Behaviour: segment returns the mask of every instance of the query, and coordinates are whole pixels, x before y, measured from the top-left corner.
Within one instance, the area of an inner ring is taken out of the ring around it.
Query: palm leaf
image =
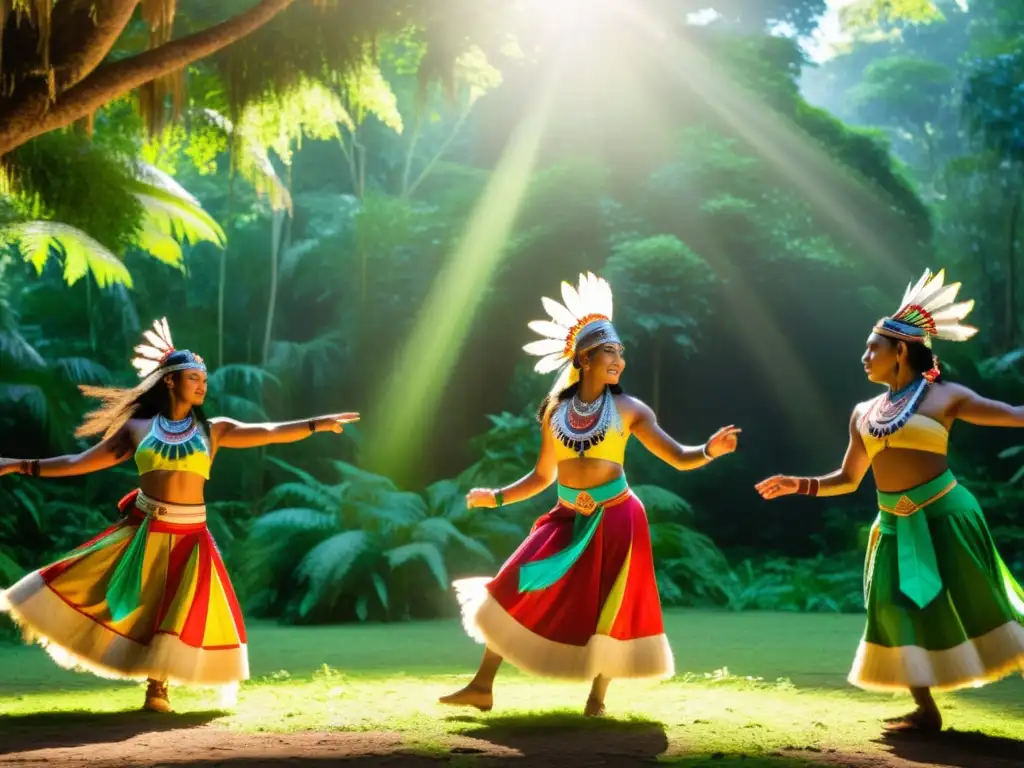
[[[357,486],[377,487],[385,491],[399,492],[397,486],[388,478],[359,468],[349,463],[337,460],[330,462],[341,478]]]
[[[199,201],[170,176],[151,165],[139,162],[136,166],[134,179],[129,180],[128,187],[145,208],[145,220],[143,230],[143,240],[148,232],[181,241],[186,241],[193,244],[202,241],[210,242],[222,248],[227,238],[222,228],[202,207]],[[166,249],[166,242],[161,245]]]
[[[300,615],[305,616],[325,601],[329,609],[337,595],[341,592],[345,580],[357,563],[360,556],[369,547],[369,536],[363,531],[345,531],[325,540],[310,550],[302,560],[298,568],[298,575],[307,582],[307,590],[299,606]]]
[[[298,477],[301,481],[310,485],[323,485],[320,481],[307,472],[278,458],[269,455],[266,460],[276,465],[282,469]]]
[[[218,404],[218,410],[223,413],[228,413],[238,420],[261,423],[271,420],[261,404],[245,396],[232,394],[220,394],[213,397]]]
[[[112,374],[103,366],[87,358],[70,357],[56,359],[50,366],[60,374],[61,378],[73,384],[107,384],[113,380]]]
[[[427,542],[415,542],[388,550],[385,555],[390,568],[396,570],[412,562],[421,561],[427,565],[442,590],[448,590],[449,579],[443,556],[435,545]]]
[[[244,179],[256,190],[257,194],[266,198],[273,211],[292,210],[292,199],[288,189],[275,170],[269,156],[267,148],[244,133],[238,133],[232,121],[217,111],[210,109],[203,109],[200,114],[211,124],[221,129],[232,141],[233,150],[242,156],[234,155],[233,160]]]
[[[25,260],[33,265],[39,275],[54,252],[63,260],[63,278],[68,285],[73,285],[87,273],[91,273],[100,287],[117,284],[132,287],[132,278],[123,263],[109,250],[80,229],[57,222],[36,220],[8,225],[0,233],[0,245],[16,243]]]
[[[313,531],[326,531],[336,527],[336,516],[315,509],[301,508],[287,508],[273,511],[265,514],[254,521],[250,530],[250,535],[254,537],[271,537],[280,539],[295,533],[303,533]]]
[[[461,532],[450,520],[438,517],[432,517],[417,523],[414,533],[414,540],[428,542],[433,544],[443,551],[454,541],[458,543],[467,551],[489,562],[493,562],[495,558],[489,549],[485,545]]]
[[[679,515],[683,515],[688,519],[692,519],[694,511],[691,505],[685,499],[666,489],[652,485],[640,485],[634,487],[633,491],[645,506],[649,517],[659,519],[674,518]]]
[[[411,492],[393,491],[382,490],[378,487],[359,486],[354,483],[346,483],[343,495],[343,504],[355,512],[359,527],[390,537],[403,530],[410,528],[425,518],[426,510],[424,501],[419,495]]]
[[[220,367],[209,376],[209,388],[225,392],[229,390],[256,392],[262,390],[268,382],[280,386],[281,382],[274,374],[258,366],[243,364],[228,364]]]
[[[263,508],[271,510],[283,502],[300,502],[307,507],[333,516],[337,514],[339,503],[338,494],[328,486],[293,482],[287,482],[276,486],[266,493],[260,503]]]
[[[19,367],[30,367],[41,368],[45,366],[45,361],[41,354],[15,329],[0,332],[0,357],[6,359],[9,363]]]
[[[46,424],[48,420],[49,408],[48,400],[45,393],[39,385],[27,384],[0,383],[0,399],[21,405],[27,409],[32,418],[41,424]]]

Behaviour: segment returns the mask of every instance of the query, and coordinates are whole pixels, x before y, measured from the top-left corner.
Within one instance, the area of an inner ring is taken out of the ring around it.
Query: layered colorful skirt
[[[545,676],[588,680],[600,675],[610,678],[671,677],[674,672],[673,656],[664,632],[661,607],[656,583],[647,518],[642,504],[622,478],[599,488],[581,490],[558,486],[559,504],[536,522],[529,536],[493,578],[464,579],[453,583],[461,605],[464,625],[469,635],[524,671]]]
[[[173,505],[154,500],[137,491],[124,498],[119,506],[126,518],[57,561],[28,575],[0,595],[0,609],[9,612],[28,640],[40,642],[60,666],[89,671],[108,678],[168,681],[174,683],[232,689],[249,676],[246,637],[242,614],[221,557],[207,528],[204,505]]]
[[[936,479],[901,494],[878,493],[880,513],[872,529],[866,561],[864,582],[867,622],[848,681],[863,689],[884,691],[919,687],[946,690],[978,686],[1024,669],[1024,592],[1000,558],[976,498],[947,471]]]

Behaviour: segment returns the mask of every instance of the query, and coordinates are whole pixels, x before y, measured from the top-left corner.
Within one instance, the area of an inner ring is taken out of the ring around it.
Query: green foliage
[[[73,132],[62,133],[53,132],[44,135],[16,149],[7,160],[7,186],[1,193],[11,197],[22,218],[51,220],[83,231],[109,251],[120,256],[137,240],[144,215],[144,206],[130,187],[133,174],[130,159],[100,146]]]
[[[763,557],[753,560],[745,560],[731,573],[726,588],[728,596],[727,606],[733,610],[757,610],[812,612],[859,612],[863,610],[863,564],[856,553],[849,553],[841,557],[821,555],[815,558],[798,560],[789,558]]]
[[[423,496],[398,489],[391,481],[342,462],[332,462],[337,481],[331,485],[275,459],[275,463],[298,480],[279,484],[269,491],[260,506],[266,511],[254,522],[242,547],[238,580],[250,607],[258,615],[280,615],[293,622],[411,618],[435,615],[443,607],[439,595],[447,591],[453,569],[494,562],[494,555],[482,541],[489,532],[487,520],[466,514],[464,505],[455,504],[459,489],[451,483],[431,487]]]
[[[619,314],[625,319],[618,325],[632,341],[652,340],[654,347],[668,341],[685,351],[695,348],[694,332],[711,309],[710,292],[717,279],[708,263],[673,235],[659,235],[620,243],[607,261],[604,273],[614,291]]]

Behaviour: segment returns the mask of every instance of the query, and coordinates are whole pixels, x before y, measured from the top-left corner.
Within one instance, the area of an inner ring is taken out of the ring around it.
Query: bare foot
[[[162,682],[150,680],[146,695],[145,702],[143,706],[143,710],[161,713],[171,713],[173,710],[169,702],[169,696],[166,682]]]
[[[588,698],[584,711],[584,715],[590,717],[600,717],[605,715],[605,707],[603,702],[590,695]]]
[[[493,694],[490,689],[486,689],[471,683],[458,691],[439,698],[439,703],[456,706],[470,706],[484,712],[490,711],[493,706]]]
[[[942,720],[941,713],[937,710],[927,710],[920,708],[906,715],[885,719],[885,728],[890,731],[903,732],[915,732],[936,733],[942,730]]]

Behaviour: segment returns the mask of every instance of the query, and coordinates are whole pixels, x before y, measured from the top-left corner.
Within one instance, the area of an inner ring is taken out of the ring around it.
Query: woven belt
[[[140,492],[135,501],[136,507],[148,516],[170,524],[188,525],[204,523],[206,519],[206,505],[178,505],[152,499]]]
[[[940,491],[919,503],[915,503],[905,494],[901,496],[894,507],[891,507],[879,504],[879,510],[901,517],[905,517],[913,514],[923,509],[933,503],[947,494],[955,488],[957,484],[956,478],[954,479]]]

